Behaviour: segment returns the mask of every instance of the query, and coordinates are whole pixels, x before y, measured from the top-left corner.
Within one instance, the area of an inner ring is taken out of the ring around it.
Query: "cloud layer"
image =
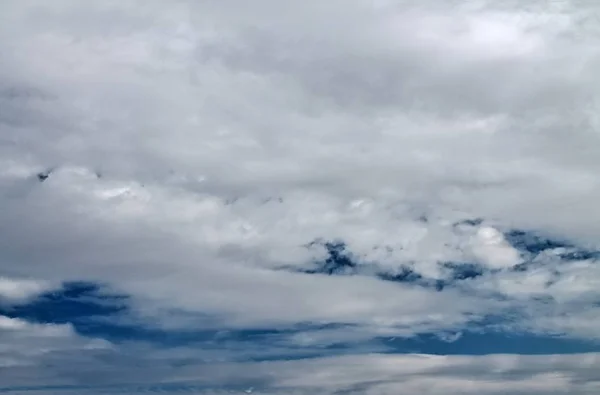
[[[596,215],[600,184],[598,117],[599,67],[597,6],[585,1],[537,2],[340,1],[284,3],[277,1],[107,1],[85,4],[72,0],[43,1],[25,0],[0,3],[0,313],[0,330],[46,334],[46,325],[63,325],[65,342],[78,347],[109,335],[80,333],[76,322],[51,323],[36,314],[21,318],[10,312],[75,280],[95,284],[107,294],[123,295],[126,310],[105,320],[155,333],[258,330],[289,331],[289,339],[273,346],[275,355],[297,354],[300,346],[337,358],[331,344],[345,343],[343,366],[375,362],[380,371],[336,385],[336,373],[323,373],[324,390],[371,388],[372,393],[400,393],[385,372],[414,363],[426,370],[448,369],[448,380],[420,371],[402,373],[406,393],[424,388],[493,393],[593,392],[597,379],[584,373],[597,364],[595,355],[564,357],[557,368],[532,358],[533,372],[515,355],[518,380],[477,369],[492,359],[361,356],[364,352],[381,351],[379,339],[434,334],[453,342],[464,333],[524,333],[593,343],[599,340],[600,224]],[[109,348],[141,362],[144,347],[166,352],[161,336],[154,339],[130,339]],[[317,384],[315,374],[286,379],[287,364],[272,363],[279,384],[303,390],[302,379]],[[254,355],[257,346],[250,341],[232,346],[239,355]],[[232,351],[218,346],[211,358],[231,359]],[[23,341],[35,357],[45,343]],[[50,367],[36,385],[52,385]],[[100,304],[104,298],[96,293],[84,297]],[[4,361],[15,357],[12,348],[0,355]],[[45,357],[32,363],[42,373]],[[329,370],[339,363],[323,358]],[[99,363],[93,350],[89,366]]]

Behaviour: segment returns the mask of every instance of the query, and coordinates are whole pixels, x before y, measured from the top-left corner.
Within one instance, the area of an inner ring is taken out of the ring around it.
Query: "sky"
[[[0,394],[20,395],[87,394],[453,394],[597,394],[600,390],[600,76],[600,6],[591,0],[418,0],[251,0],[103,0],[7,0],[0,2]]]

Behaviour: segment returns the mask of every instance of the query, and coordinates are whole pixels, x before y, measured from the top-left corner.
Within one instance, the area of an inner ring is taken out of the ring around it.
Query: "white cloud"
[[[29,300],[29,299],[38,295],[44,291],[50,289],[51,285],[43,281],[39,281],[28,279],[20,279],[0,277],[0,303],[8,303],[23,302]]]
[[[104,340],[80,337],[70,324],[39,324],[16,318],[11,318],[0,315],[0,335],[3,339],[0,343],[0,364],[4,369],[13,368],[19,369],[24,366],[36,366],[44,358],[51,355],[69,352],[81,352],[86,349],[110,349],[110,343]]]
[[[253,2],[123,1],[90,4],[64,0],[48,3],[36,1],[3,2],[0,6],[0,53],[0,274],[11,278],[0,284],[0,296],[16,301],[41,291],[39,280],[53,284],[67,280],[99,281],[131,295],[135,311],[165,326],[176,326],[171,314],[213,314],[230,326],[292,325],[306,321],[354,323],[368,331],[407,335],[421,331],[458,331],[471,319],[517,306],[528,313],[520,325],[532,329],[595,338],[595,321],[566,318],[567,310],[585,316],[582,305],[597,297],[595,261],[562,267],[553,257],[539,270],[517,275],[506,270],[519,262],[520,256],[498,231],[511,227],[532,228],[599,247],[600,226],[595,214],[600,190],[597,103],[599,57],[591,22],[581,18],[597,13],[595,4],[534,2],[528,5],[460,4],[348,1],[288,3],[264,0]],[[442,292],[383,282],[366,276],[340,277],[312,276],[271,269],[305,265],[323,253],[302,247],[317,238],[344,240],[354,255],[392,271],[404,264],[436,280],[446,275],[437,262],[477,260],[501,272],[468,283],[485,296],[450,289]],[[452,226],[457,221],[478,216],[489,221],[480,228]],[[560,303],[554,312],[531,301],[542,294]],[[504,303],[484,297],[492,290],[506,296]],[[43,184],[36,179],[36,172],[53,169]],[[561,377],[545,376],[543,383],[566,384]],[[535,387],[539,381],[518,384]]]
[[[475,256],[480,261],[493,268],[504,268],[514,266],[521,261],[518,251],[507,242],[501,232],[496,229],[489,227],[482,227],[478,229],[473,241],[472,249]]]

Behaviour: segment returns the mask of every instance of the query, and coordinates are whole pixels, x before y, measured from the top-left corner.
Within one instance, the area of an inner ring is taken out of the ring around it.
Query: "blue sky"
[[[600,93],[597,6],[587,1],[474,2],[333,0],[329,1],[104,1],[100,2],[16,0],[0,3],[0,394],[262,393],[267,394],[590,394],[600,390],[600,222],[597,213],[600,184],[598,97]]]

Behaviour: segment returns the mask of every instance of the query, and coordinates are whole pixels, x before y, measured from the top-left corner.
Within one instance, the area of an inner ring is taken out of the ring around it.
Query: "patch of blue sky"
[[[297,337],[307,334],[331,333],[361,330],[354,326],[341,323],[321,324],[299,324],[292,327],[254,328],[204,328],[200,326],[183,330],[171,330],[152,327],[140,322],[136,323],[127,307],[127,297],[123,295],[112,295],[96,283],[65,283],[62,288],[45,293],[25,304],[0,309],[1,314],[10,317],[26,319],[33,322],[59,324],[70,323],[80,335],[106,339],[112,342],[146,342],[158,347],[188,347],[221,353],[224,359],[242,361],[290,360],[342,354],[350,352],[417,353],[444,355],[477,355],[501,353],[535,354],[552,353],[556,354],[600,351],[600,344],[592,341],[550,335],[521,332],[511,332],[508,325],[499,330],[505,320],[502,316],[473,321],[466,328],[458,328],[450,335],[442,331],[438,333],[424,333],[411,336],[380,337],[376,336],[355,340],[331,340],[320,343],[316,342],[307,345],[297,341]],[[413,281],[405,278],[400,281]],[[126,324],[123,318],[129,318]]]

